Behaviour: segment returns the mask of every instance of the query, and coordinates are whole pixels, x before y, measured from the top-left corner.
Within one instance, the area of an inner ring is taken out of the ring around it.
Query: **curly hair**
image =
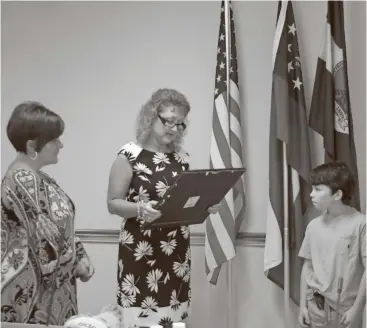
[[[138,143],[143,144],[146,140],[152,130],[152,126],[154,122],[158,115],[164,108],[171,107],[179,108],[183,110],[185,116],[189,113],[190,109],[190,105],[186,97],[181,93],[176,90],[164,88],[165,89],[159,89],[153,93],[151,97],[142,107],[138,115],[136,123],[136,138]],[[172,145],[174,150],[176,151],[180,149],[186,130],[181,132],[181,135],[174,141]]]

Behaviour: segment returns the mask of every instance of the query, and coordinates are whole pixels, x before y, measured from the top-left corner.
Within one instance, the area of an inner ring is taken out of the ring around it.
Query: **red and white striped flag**
[[[225,15],[224,1],[222,0],[220,26],[217,53],[216,78],[215,83],[210,159],[210,168],[230,168],[243,167],[242,152],[242,136],[240,106],[240,100],[238,84],[237,59],[233,13],[231,2],[230,5],[230,33],[231,47],[230,66],[227,65]],[[220,270],[222,264],[234,257],[236,252],[235,248],[236,236],[239,230],[244,217],[245,205],[245,198],[244,181],[243,176],[227,194],[219,212],[215,215],[210,215],[206,221],[206,236],[205,243],[206,273],[210,283],[216,284]],[[229,96],[227,100],[227,71],[229,69]]]

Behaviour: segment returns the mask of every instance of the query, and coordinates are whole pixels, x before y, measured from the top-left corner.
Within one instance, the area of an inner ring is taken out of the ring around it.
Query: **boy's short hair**
[[[355,188],[355,181],[351,172],[348,166],[345,162],[339,161],[334,161],[320,165],[311,170],[309,177],[310,183],[313,185],[324,185],[328,186],[333,194],[339,190],[341,190],[343,194],[342,199],[343,204],[350,204]]]

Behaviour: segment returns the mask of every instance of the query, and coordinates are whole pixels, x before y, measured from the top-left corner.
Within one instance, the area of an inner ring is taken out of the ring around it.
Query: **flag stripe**
[[[325,46],[321,48],[321,53],[319,57],[319,59],[323,60],[326,65],[325,64],[326,69],[330,72],[332,72],[332,52],[331,47],[332,43],[331,38],[331,31],[330,24],[326,24],[324,37],[325,43],[324,41]],[[316,76],[318,76],[317,73]],[[318,69],[318,64],[317,67]]]
[[[288,6],[288,1],[282,1],[281,5],[280,3],[281,8],[277,22],[273,47],[272,59],[273,69],[274,71],[276,56],[277,58],[277,53],[279,46],[280,41],[282,32],[283,32]]]
[[[223,166],[222,158],[219,154],[219,150],[216,143],[212,142],[211,152],[210,163],[210,167],[213,168],[222,168],[226,166]],[[225,196],[222,206],[224,208],[226,208],[224,214],[228,212],[225,217],[229,219],[227,220],[226,219],[226,225],[230,225],[230,223],[227,223],[227,221],[234,216],[233,207],[233,200],[231,199],[230,190]],[[209,220],[210,222],[210,218],[209,216]],[[229,229],[230,231],[230,226]]]
[[[220,113],[220,109],[219,111],[217,105],[213,113],[213,129],[215,132],[214,131],[213,135],[215,139],[215,144],[217,145],[215,153],[219,155],[224,163],[224,167],[231,167],[230,158],[230,150],[228,144],[228,138],[226,138],[225,133],[224,126],[220,123],[220,119],[218,113]],[[212,148],[214,147],[213,143],[213,139],[212,142]],[[220,98],[222,97],[217,97]]]
[[[239,192],[238,184],[236,183],[233,188],[232,190],[233,192],[233,199],[235,199],[235,201],[236,201],[238,197],[240,190]],[[235,213],[237,213],[236,210]],[[235,215],[236,217],[236,214]]]
[[[221,267],[221,265],[217,266],[214,270],[211,271],[210,270],[207,276],[208,277],[208,281],[212,284],[216,284],[220,271]]]
[[[242,203],[244,206],[245,202],[245,195],[244,191],[245,189],[244,184],[242,179],[239,179],[235,185],[233,189],[233,195],[234,199],[241,198],[243,203]]]
[[[241,137],[241,128],[240,123],[235,116],[234,116],[232,112],[229,117],[230,122],[231,126],[230,131],[234,135],[239,139],[243,139]],[[237,105],[233,105],[234,108]],[[240,148],[236,150],[240,151]],[[231,97],[230,99],[232,99]]]
[[[216,142],[214,134],[213,133],[211,140],[211,154],[210,156],[211,166],[212,164],[211,168],[217,168],[221,167],[222,168],[226,167],[226,166],[220,153],[217,142]]]
[[[216,262],[212,263],[208,263],[209,269],[210,271],[214,269],[217,265],[225,256],[224,250],[222,248],[215,231],[213,226],[212,223],[212,219],[208,224],[206,228],[208,230],[206,231],[208,238],[208,242],[210,246],[211,251]]]
[[[233,209],[233,198],[230,205],[226,199],[231,197],[227,197],[223,200],[223,204],[222,204],[218,214],[213,215],[211,222],[215,231],[218,237],[220,244],[228,245],[228,252],[225,250],[223,250],[225,253],[232,254],[232,249],[235,244],[235,238],[233,228],[234,217],[234,213],[232,213]],[[232,193],[230,190],[227,195]],[[225,216],[226,220],[221,219]]]
[[[233,167],[241,167],[242,165],[242,157],[241,159],[242,153],[242,147],[241,142],[237,135],[235,134],[231,131],[231,155]]]
[[[243,221],[245,213],[245,204],[244,200],[245,198],[245,194],[243,193],[242,192],[241,196],[236,199],[235,204],[236,208],[240,210],[239,211],[236,216],[235,219],[235,231],[239,232]]]
[[[227,100],[225,94],[220,94],[215,101],[215,107],[220,125],[222,130],[225,137],[226,143],[229,144],[229,128],[228,115]],[[213,132],[216,133],[216,130],[213,129]]]
[[[240,105],[240,94],[238,85],[234,82],[233,77],[231,77],[230,84],[230,94],[231,96],[237,104],[239,107]],[[238,117],[237,115],[239,122],[240,120],[241,114],[240,116],[240,111],[238,111]],[[237,77],[238,79],[238,76]]]
[[[238,122],[241,122],[240,107],[240,101],[239,90],[236,84],[231,80],[230,81],[230,95],[232,99],[231,101],[230,111],[236,118]]]
[[[270,269],[276,267],[281,263],[283,259],[282,246],[282,236],[279,224],[274,212],[271,202],[269,199],[267,219],[266,239],[264,251],[264,270],[267,277]]]
[[[211,270],[208,268],[212,268],[216,267],[216,263],[217,263],[213,253],[211,247],[205,247],[205,260],[206,270],[207,274]],[[205,238],[205,245],[209,244],[210,246],[209,242],[208,233],[206,233]]]
[[[220,218],[224,216],[229,216],[229,212],[228,207],[225,200],[219,213],[211,215],[211,220],[207,220],[207,229],[208,241],[213,254],[215,259],[217,263],[221,263],[227,261],[225,260],[234,256],[235,241],[231,238],[233,233],[231,231],[233,228],[233,224],[232,226],[228,224],[231,221],[227,220],[225,221]]]

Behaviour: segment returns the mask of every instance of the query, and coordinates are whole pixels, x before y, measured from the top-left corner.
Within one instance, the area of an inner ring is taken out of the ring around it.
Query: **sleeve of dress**
[[[136,144],[132,142],[130,142],[121,147],[117,154],[119,155],[121,154],[125,156],[129,161],[132,167],[135,165],[136,160],[138,156],[142,150],[142,148]]]
[[[22,245],[23,258],[26,264],[29,250],[31,250],[34,255],[42,277],[43,282],[47,284],[51,283],[55,272],[58,257],[60,256],[60,267],[70,256],[69,252],[59,254],[59,250],[60,238],[63,237],[58,227],[51,220],[42,200],[45,196],[46,191],[44,187],[41,183],[41,179],[33,172],[25,169],[17,169],[10,174],[5,180],[4,193],[11,210],[15,213],[20,232],[25,229],[25,234],[21,241]],[[56,278],[56,285],[64,278],[61,269]],[[8,254],[14,254],[14,252],[8,250]]]
[[[1,291],[3,291],[9,282],[10,282],[24,270],[28,260],[28,237],[25,219],[21,217],[15,216],[11,209],[4,206],[4,204],[9,204],[8,189],[7,191],[6,183],[2,182],[1,222]]]
[[[75,236],[75,241],[76,253],[76,257],[78,261],[82,260],[83,259],[88,259],[86,260],[90,261],[90,259],[82,243],[79,238],[80,237]]]

